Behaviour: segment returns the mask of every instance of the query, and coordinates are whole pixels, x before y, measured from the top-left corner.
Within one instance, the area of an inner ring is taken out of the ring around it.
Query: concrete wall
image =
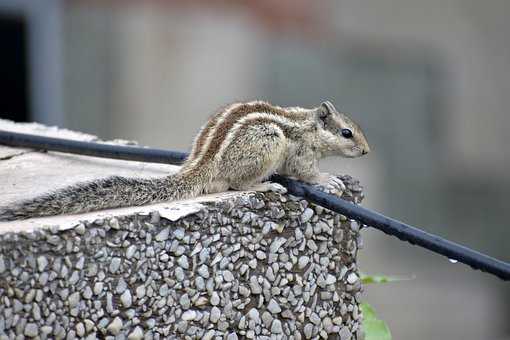
[[[361,280],[356,258],[362,243],[358,223],[296,197],[276,193],[230,192],[191,200],[81,214],[0,223],[0,339],[131,339],[309,339],[314,338],[361,339]],[[10,181],[0,183],[0,191],[7,194],[4,205],[62,186],[53,181],[52,172],[58,171],[60,179],[68,176],[75,181],[83,181],[86,176],[77,176],[76,168],[96,178],[106,176],[105,172],[94,174],[94,158],[0,147],[3,177],[10,176]],[[346,186],[345,199],[358,201],[362,199],[359,183],[349,177],[342,177]],[[138,162],[110,161],[118,164],[116,174],[136,174]],[[70,134],[30,124],[23,128],[58,136]],[[27,185],[25,174],[29,168],[38,170],[40,176],[30,176]],[[19,186],[30,185],[38,190],[20,190]],[[74,133],[74,138],[85,140],[91,137]],[[3,128],[14,125],[2,121]],[[152,172],[146,168],[145,176]]]

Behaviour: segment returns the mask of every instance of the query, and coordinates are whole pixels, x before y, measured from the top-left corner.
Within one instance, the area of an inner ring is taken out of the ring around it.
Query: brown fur
[[[288,112],[281,108],[276,107],[264,102],[260,102],[253,104],[249,104],[243,105],[233,110],[216,128],[212,139],[207,150],[199,164],[203,164],[211,159],[218,151],[225,138],[236,122],[247,115],[254,112],[261,112],[288,117],[290,116]]]
[[[228,110],[234,105],[230,105],[220,110],[219,110],[213,115],[210,118],[206,124],[199,133],[193,145],[193,147],[188,158],[189,160],[193,160],[197,158],[199,153],[201,152],[204,146],[208,136],[211,130],[216,126],[218,121],[222,115],[224,111]]]

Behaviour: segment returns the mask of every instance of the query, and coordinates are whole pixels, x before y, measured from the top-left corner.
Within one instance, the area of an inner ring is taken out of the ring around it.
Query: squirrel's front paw
[[[315,185],[325,192],[331,194],[338,196],[341,196],[346,189],[346,187],[342,180],[339,177],[325,173],[321,173],[317,184]]]
[[[278,193],[283,194],[287,193],[287,189],[283,186],[281,184],[273,182],[264,182],[262,183],[258,183],[249,188],[249,190],[252,190],[262,192],[267,192],[269,191]]]

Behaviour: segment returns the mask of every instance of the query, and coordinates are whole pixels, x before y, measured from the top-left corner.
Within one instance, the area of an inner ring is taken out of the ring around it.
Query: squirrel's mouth
[[[355,146],[350,149],[350,150],[351,151],[346,154],[346,157],[350,158],[354,158],[362,156],[366,154],[366,152],[364,153],[362,149],[358,146]]]

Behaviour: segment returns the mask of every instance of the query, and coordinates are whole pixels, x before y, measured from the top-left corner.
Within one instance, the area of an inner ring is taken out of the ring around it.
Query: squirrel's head
[[[345,114],[338,112],[331,102],[327,101],[322,103],[320,107],[316,109],[317,120],[322,132],[322,140],[325,141],[325,155],[338,155],[351,158],[355,157],[359,157],[368,153],[370,148],[363,132],[357,124]]]

